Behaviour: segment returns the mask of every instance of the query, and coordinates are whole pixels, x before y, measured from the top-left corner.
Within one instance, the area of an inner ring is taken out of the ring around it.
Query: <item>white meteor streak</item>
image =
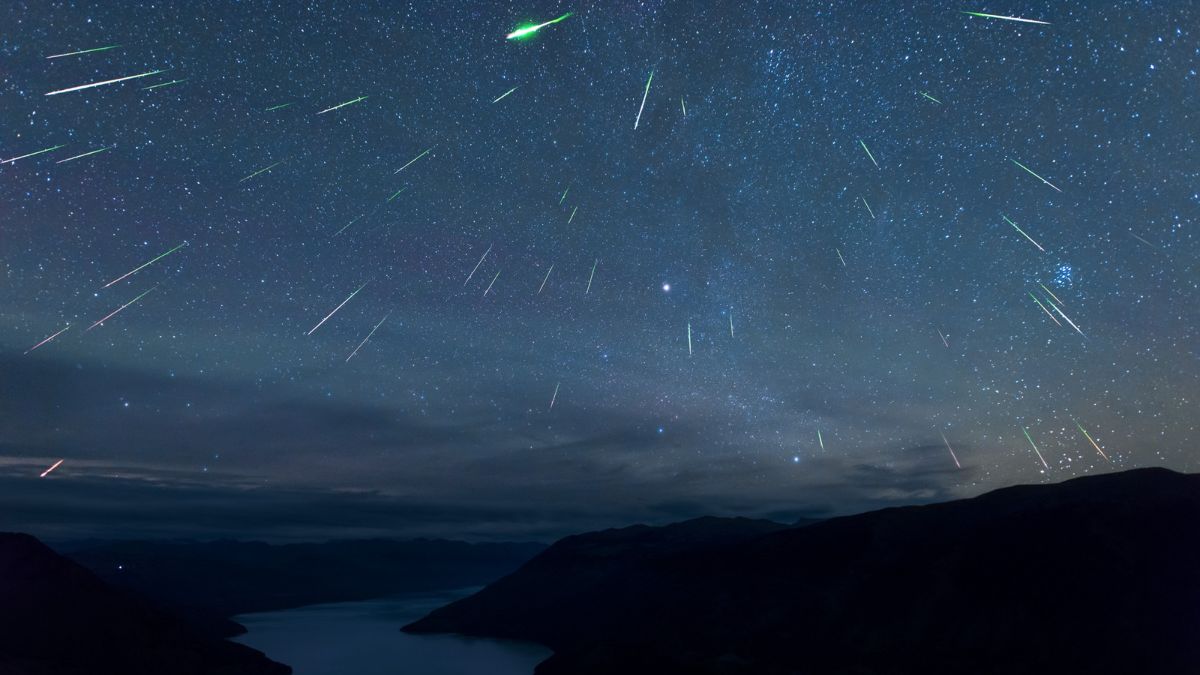
[[[596,259],[590,274],[587,286],[585,290],[585,296],[590,292],[590,288],[593,280],[595,271],[598,264],[598,259]]]
[[[687,327],[687,336],[688,344],[689,356],[693,356],[692,337],[692,333],[691,329],[690,322],[688,322]]]
[[[389,316],[391,312],[389,311],[381,320],[378,324],[377,323],[368,334],[351,353],[346,359],[345,362],[347,362],[356,355],[361,348],[370,340],[373,335]]]
[[[0,161],[0,164],[12,163],[19,160],[35,156],[56,150],[65,146],[62,144],[20,156]]]
[[[489,253],[492,248],[490,244],[488,248],[485,252],[475,267],[464,282],[464,287],[468,284],[471,279]]]
[[[346,299],[327,315],[317,324],[312,329],[305,334],[310,335],[314,332],[354,297],[359,292],[370,282],[366,282],[346,298]]]
[[[92,324],[89,328],[85,329],[85,333],[102,324],[107,320],[123,310],[137,302],[143,297],[157,288],[157,285],[156,285],[136,297],[132,300],[119,307],[108,315]]]
[[[134,79],[150,76],[161,73],[166,71],[160,69],[139,74],[98,82],[81,85],[69,88],[46,93],[45,96],[50,96],[77,91],[121,82]]]
[[[542,283],[539,288],[537,294],[541,293],[547,281],[550,274],[553,269],[554,265],[552,264],[548,270],[544,278]]]
[[[962,468],[951,446],[943,433],[941,435],[946,446],[957,468],[961,469]]]
[[[493,279],[485,291],[482,297],[485,297],[492,288],[498,277],[501,271],[497,271],[497,272]]]
[[[44,478],[50,473],[60,466],[64,461],[63,459],[60,459],[47,469],[40,474],[40,478]]]
[[[645,87],[643,98],[635,121],[634,129],[637,130],[640,120],[648,94],[649,89],[653,78],[654,73],[652,70]]]
[[[554,391],[550,402],[549,409],[552,410],[554,406],[559,389],[560,383],[556,383],[556,386]]]
[[[1043,25],[1050,25],[1050,23],[1043,21],[1009,16],[989,14],[978,12],[964,11],[963,13],[971,16],[983,18],[997,19],[1004,20]]]
[[[71,327],[70,326],[69,322],[64,328],[51,335],[24,352],[25,355],[37,349],[43,345],[51,341]]]

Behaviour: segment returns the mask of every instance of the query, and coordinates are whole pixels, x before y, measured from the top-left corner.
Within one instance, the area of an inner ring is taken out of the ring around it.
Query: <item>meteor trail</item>
[[[1061,193],[1063,191],[1044,178],[1016,160],[1009,158],[1012,162],[1025,171],[1050,187]]]
[[[1105,460],[1111,462],[1110,458],[1106,455],[1097,443],[1093,439],[1087,431],[1079,424],[1077,420],[1074,420],[1078,428],[1097,451]]]
[[[570,225],[573,220],[578,209],[578,206],[575,206],[570,216],[567,224]]]
[[[64,461],[63,459],[60,459],[39,475],[40,478],[44,478],[50,473],[60,466]]]
[[[110,45],[112,46],[107,46],[81,50],[71,52],[52,55],[45,57],[48,59],[55,59],[70,56],[99,52],[115,49],[121,47],[121,45]]]
[[[268,107],[264,111],[268,112],[277,110],[285,108],[291,106],[295,102],[290,102],[286,103]]]
[[[385,203],[389,203],[395,199],[401,194],[407,190],[408,186],[404,186],[391,195],[386,201]]]
[[[879,165],[870,151],[864,142],[860,139],[859,141],[861,146],[876,167],[879,168]]]
[[[431,151],[432,147],[423,152],[395,171],[394,174],[398,173],[417,161],[427,154]]]
[[[731,338],[735,338],[734,333],[734,329],[732,315],[732,308],[730,308],[729,323]]]
[[[556,399],[558,391],[559,391],[560,383],[556,383],[556,386],[554,391],[552,397],[549,407],[550,410],[552,410],[554,406]]]
[[[1002,218],[1009,224],[1015,228],[1018,232],[1037,247],[1040,251],[1045,252],[1045,249],[1028,235],[1011,220],[1006,216],[1002,214]]]
[[[378,324],[377,323],[368,334],[349,355],[344,362],[348,362],[371,338],[376,331],[384,322],[389,317],[391,312],[389,311],[381,320]]]
[[[161,69],[139,74],[117,78],[109,80],[81,85],[69,88],[46,93],[45,96],[50,96],[77,91],[121,82],[134,79],[150,76],[164,72],[166,72]]]
[[[549,268],[538,290],[537,294],[541,293],[547,281],[550,274],[553,269],[554,265],[552,264]]]
[[[107,150],[112,148],[109,147],[102,147],[102,148],[57,161],[56,164],[64,163],[106,151]]]
[[[562,21],[571,16],[572,12],[568,12],[557,18],[540,24],[527,24],[519,27],[505,37],[508,40],[516,40],[525,39],[545,27]]]
[[[368,96],[360,96],[361,97],[341,103],[316,113],[318,115],[337,110],[343,107],[360,102],[368,98]]]
[[[978,12],[965,11],[962,13],[975,17],[996,19],[1044,25],[1050,25],[1048,22],[1017,17],[990,14]]]
[[[1086,338],[1086,336],[1072,320],[1064,314],[1058,306],[1047,298],[1047,301],[1054,310],[1065,320],[1070,324],[1072,328],[1082,336]]]
[[[237,182],[241,183],[251,179],[263,173],[267,172],[283,163],[284,160],[281,160],[242,178]]]
[[[940,330],[941,329],[937,329],[937,331],[946,348],[950,348],[946,337]]]
[[[353,219],[339,230],[335,232],[333,236],[339,235],[348,228],[364,216],[360,215]]]
[[[1057,302],[1065,305],[1050,289],[1040,282],[1039,281],[1039,286],[1052,298]]]
[[[37,349],[43,345],[51,341],[64,332],[69,329],[70,325],[69,322],[64,328],[47,337],[29,349],[24,352],[25,355]]]
[[[0,161],[0,164],[11,163],[26,158],[35,156],[56,150],[65,146],[62,144],[24,155],[5,160]]]
[[[142,293],[130,301],[121,306],[103,318],[95,322],[84,331],[85,333],[102,324],[110,318],[137,302],[143,297],[157,288],[157,286],[155,286]]]
[[[635,121],[634,129],[637,130],[640,120],[648,94],[649,89],[655,72],[651,71],[645,87],[643,98]]]
[[[504,93],[492,101],[493,105],[508,96],[515,91],[519,87],[513,87],[513,88]]]
[[[926,92],[919,92],[923,97],[940,105],[942,102],[932,96]]]
[[[952,458],[955,463],[957,468],[961,469],[962,468],[951,446],[943,433],[941,435],[946,446]]]
[[[681,95],[680,99],[683,116],[685,117],[687,116],[686,107],[684,100],[684,99]]]
[[[310,335],[314,332],[347,303],[370,282],[366,282],[348,296],[344,301],[335,308],[310,330],[306,335]]]
[[[817,432],[820,448],[823,452],[825,450],[821,433],[821,432],[818,428]]]
[[[598,264],[598,259],[596,259],[590,274],[587,286],[585,290],[585,296],[590,292],[590,288],[593,280],[595,271]]]
[[[1129,234],[1139,241],[1153,248],[1158,249],[1158,247],[1153,244],[1145,239],[1134,233],[1130,230]]]
[[[484,260],[492,249],[492,245],[489,245],[488,249],[485,252],[475,267],[469,275],[464,283],[464,287],[467,285]]]
[[[187,245],[186,241],[164,253],[104,285],[102,288],[107,288],[130,276],[144,268],[171,254],[181,248]]]
[[[161,83],[142,88],[143,91],[148,90],[152,90],[173,85],[187,81],[188,78],[184,78],[182,79],[178,79],[163,83]]]
[[[570,185],[568,185],[568,186],[564,191],[560,199],[559,205],[563,205],[562,204],[569,191],[570,187]]]
[[[483,297],[487,297],[486,296],[493,286],[495,282],[498,278],[500,272],[499,269],[493,279],[489,285],[485,290]]]
[[[876,217],[871,208],[865,199],[865,197],[859,197],[873,219]]]
[[[1032,294],[1032,292],[1028,292],[1030,296],[1043,310],[1055,323],[1061,327],[1063,325],[1054,316],[1037,297]]]
[[[690,323],[689,321],[687,324],[687,334],[689,357],[693,356],[692,339],[692,333]]]
[[[1049,469],[1048,465],[1030,435],[1026,427],[1022,427],[1022,430],[1044,467],[1044,468]]]
[[[846,264],[846,263],[839,249],[835,248],[835,250],[837,253],[839,259],[845,268]]]

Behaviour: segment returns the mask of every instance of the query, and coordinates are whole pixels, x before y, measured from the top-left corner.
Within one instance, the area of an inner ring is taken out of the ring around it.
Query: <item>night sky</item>
[[[1200,372],[1200,76],[1200,5],[1184,2],[857,2],[331,3],[6,3],[0,11],[0,161],[62,146],[0,167],[0,527],[48,536],[230,536],[278,539],[375,535],[522,538],[709,514],[799,519],[972,495],[998,487],[1150,465],[1195,472]],[[158,70],[157,74],[47,97],[49,92]],[[573,13],[518,42],[509,31]],[[1050,22],[1046,25],[967,15],[963,9]],[[106,285],[181,243],[169,256]]]

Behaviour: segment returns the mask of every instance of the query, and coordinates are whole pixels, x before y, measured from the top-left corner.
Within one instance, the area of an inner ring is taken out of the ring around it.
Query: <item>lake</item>
[[[315,605],[280,611],[248,614],[233,617],[249,631],[233,640],[261,651],[274,660],[292,666],[295,675],[473,675],[531,675],[535,665],[549,656],[550,650],[533,644],[447,635],[412,635],[399,631],[402,626],[477,589],[439,593],[411,594],[367,601]]]

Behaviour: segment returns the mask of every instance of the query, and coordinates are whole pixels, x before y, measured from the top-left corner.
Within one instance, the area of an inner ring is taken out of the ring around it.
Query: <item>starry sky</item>
[[[8,2],[0,10],[0,161],[0,178],[0,527],[49,536],[232,536],[290,539],[376,535],[543,539],[585,529],[715,514],[795,519],[967,496],[997,487],[1155,464],[1195,472],[1199,379],[1200,7],[1190,2],[618,2],[392,2],[114,3]],[[572,13],[519,42],[509,31]],[[53,91],[156,71],[140,78],[47,96]],[[1045,21],[1047,25],[966,15],[967,10]]]

